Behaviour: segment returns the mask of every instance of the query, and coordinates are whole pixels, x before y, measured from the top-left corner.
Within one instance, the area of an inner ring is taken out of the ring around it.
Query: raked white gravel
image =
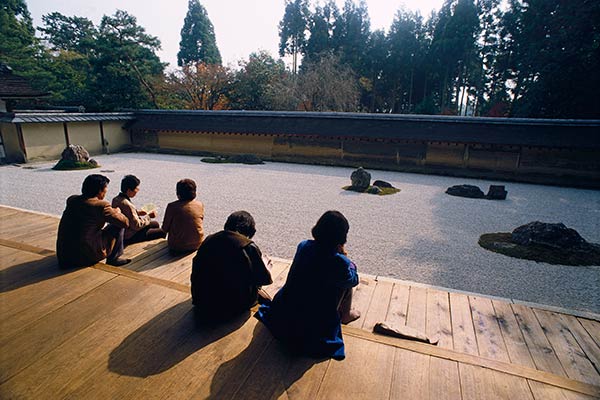
[[[205,164],[198,157],[137,153],[123,153],[95,157],[101,165],[100,169],[79,171],[52,171],[53,162],[0,166],[0,204],[49,213],[60,216],[69,195],[79,193],[83,178],[90,173],[102,173],[110,178],[108,200],[118,193],[121,178],[126,174],[136,174],[141,180],[141,190],[133,202],[139,206],[149,202],[157,205],[160,220],[168,202],[175,200],[175,183],[182,178],[192,178],[198,183],[198,199],[205,204],[205,231],[210,234],[221,229],[227,216],[233,211],[245,209],[255,217],[257,224],[256,242],[264,252],[277,257],[292,258],[299,242],[310,237],[310,229],[325,210],[336,209],[344,213],[351,224],[347,250],[362,272],[461,290],[599,313],[600,309],[600,266],[584,267],[562,266],[515,259],[484,250],[476,243],[481,233],[506,232],[530,221],[561,222],[577,230],[587,241],[600,242],[600,191],[483,180],[371,170],[372,178],[386,180],[402,190],[397,195],[381,196],[354,193],[340,189],[350,183],[351,168],[275,163],[254,166],[235,164]],[[478,185],[485,192],[490,184],[505,184],[509,195],[506,201],[491,201],[453,197],[443,193],[448,186],[464,183]]]

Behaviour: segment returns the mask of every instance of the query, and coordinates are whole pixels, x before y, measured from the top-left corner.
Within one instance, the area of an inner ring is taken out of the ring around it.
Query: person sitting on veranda
[[[358,285],[359,281],[356,266],[346,255],[344,247],[349,229],[348,220],[339,211],[327,211],[320,218],[312,230],[313,240],[305,240],[299,244],[285,284],[274,297],[271,303],[262,304],[255,316],[266,325],[273,335],[294,351],[304,355],[315,357],[329,357],[340,360],[345,358],[344,344],[341,329],[341,323],[348,323],[360,317],[360,313],[351,309],[352,288]]]
[[[121,182],[121,191],[112,201],[112,207],[120,209],[123,214],[129,219],[129,227],[125,230],[124,239],[125,246],[135,243],[153,240],[166,237],[166,233],[160,229],[158,221],[152,219],[158,217],[155,209],[149,213],[143,210],[138,210],[133,204],[131,200],[138,194],[139,190],[140,181],[135,175],[126,175]]]
[[[162,225],[162,230],[167,233],[168,245],[170,252],[175,254],[192,252],[198,249],[204,237],[203,227],[204,209],[203,204],[195,199],[197,187],[195,182],[190,179],[181,179],[176,186],[176,192],[178,200],[168,204],[165,213]]]
[[[108,264],[119,266],[129,263],[130,259],[122,259],[124,230],[129,224],[128,218],[117,209],[113,208],[104,198],[107,194],[109,179],[103,175],[93,174],[85,178],[81,190],[82,194],[70,196],[66,202],[66,207],[60,220],[57,237],[57,256],[60,268],[69,268],[90,266],[106,258]]]
[[[193,260],[191,279],[192,298],[196,314],[204,320],[227,320],[247,311],[258,302],[260,286],[272,283],[271,275],[262,258],[261,252],[258,247],[251,239],[256,231],[254,218],[247,211],[238,211],[231,214],[227,219],[223,231],[210,235],[202,242]]]

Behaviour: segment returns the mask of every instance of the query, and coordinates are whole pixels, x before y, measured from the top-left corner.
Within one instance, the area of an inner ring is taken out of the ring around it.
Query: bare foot
[[[341,320],[342,324],[348,324],[360,318],[361,314],[359,311],[355,310],[350,310],[347,314],[342,316]]]

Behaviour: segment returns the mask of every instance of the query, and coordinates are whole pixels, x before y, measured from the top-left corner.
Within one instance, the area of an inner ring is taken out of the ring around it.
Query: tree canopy
[[[217,45],[213,26],[204,7],[200,4],[199,0],[189,0],[188,5],[188,9],[181,32],[180,50],[177,55],[177,60],[179,67],[191,63],[221,64],[221,56]]]
[[[571,118],[600,118],[600,73],[600,2],[585,0],[445,0],[440,9],[425,17],[400,7],[388,29],[372,30],[366,2],[362,0],[346,0],[340,10],[334,0],[286,0],[285,11],[279,24],[279,59],[264,51],[256,51],[238,62],[238,68],[223,68],[215,40],[213,26],[199,0],[190,0],[182,31],[178,63],[180,68],[167,74],[155,52],[161,47],[158,39],[146,33],[133,16],[123,11],[104,17],[97,27],[85,17],[64,15],[55,12],[45,15],[37,37],[24,0],[5,0],[0,8],[0,60],[22,75],[31,78],[37,88],[51,93],[50,104],[83,105],[89,110],[113,110],[121,108],[160,108],[284,110],[327,110],[365,112],[436,114],[508,117]],[[291,69],[284,63],[291,58]]]

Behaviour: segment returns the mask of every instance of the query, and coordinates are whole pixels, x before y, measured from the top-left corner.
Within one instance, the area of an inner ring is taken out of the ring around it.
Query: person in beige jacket
[[[195,199],[197,187],[195,182],[190,179],[181,179],[176,186],[176,192],[178,200],[168,204],[163,221],[162,230],[167,233],[168,245],[171,253],[185,253],[195,251],[198,249],[204,237],[203,227],[204,209],[203,204]]]
[[[160,229],[158,221],[152,219],[157,217],[156,211],[147,212],[143,210],[138,210],[133,204],[131,199],[135,197],[139,191],[140,180],[135,175],[126,175],[121,182],[121,191],[112,201],[112,207],[119,208],[124,215],[129,219],[129,227],[125,230],[124,237],[124,242],[125,246],[135,243],[152,240],[165,237],[166,233]]]
[[[129,224],[128,218],[117,209],[111,207],[109,203],[104,200],[110,180],[105,175],[93,174],[86,177],[82,186],[82,194],[70,196],[66,202],[66,207],[62,215],[59,225],[56,244],[58,261],[61,268],[72,268],[90,266],[106,258],[108,264],[119,266],[126,264],[131,260],[119,258],[123,252],[123,242],[124,230]]]

